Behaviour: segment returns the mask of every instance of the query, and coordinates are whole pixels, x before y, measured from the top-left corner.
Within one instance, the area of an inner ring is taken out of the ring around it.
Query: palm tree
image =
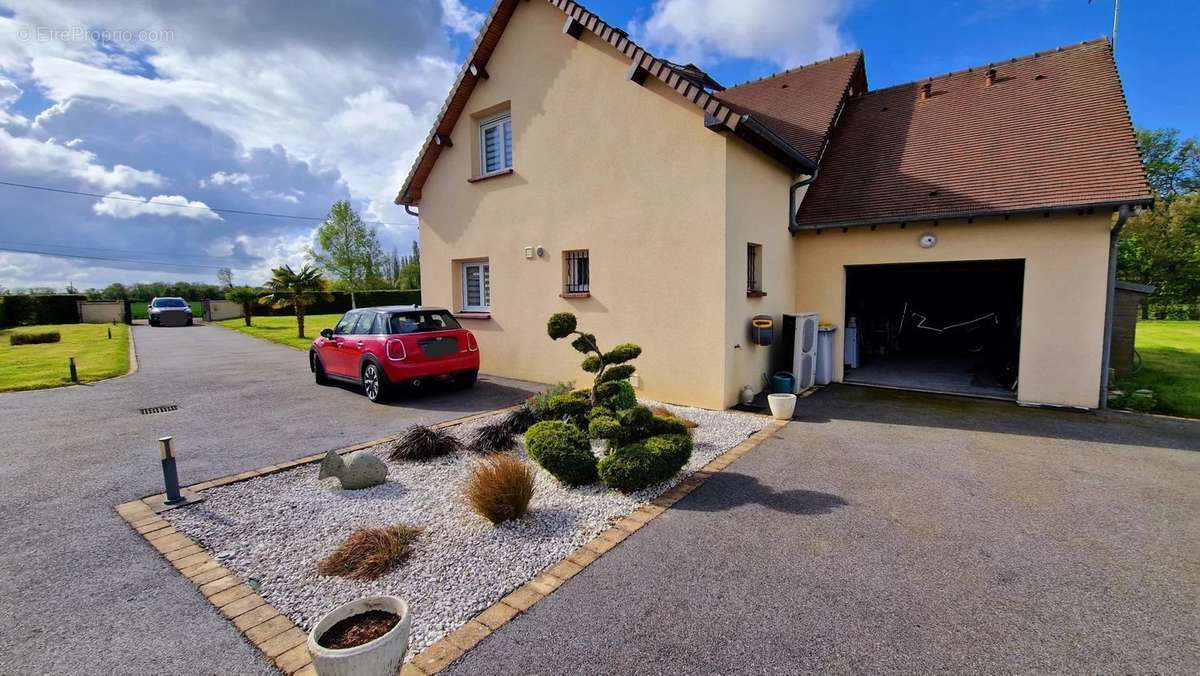
[[[252,324],[251,320],[253,304],[259,297],[260,292],[252,287],[247,286],[231,287],[225,294],[226,300],[241,304],[243,308],[245,326],[250,327]]]
[[[304,327],[305,307],[319,299],[328,299],[332,296],[327,291],[327,282],[320,271],[306,264],[297,273],[288,264],[272,270],[272,277],[265,285],[268,293],[259,301],[277,308],[293,307],[297,320],[299,338],[305,338]]]

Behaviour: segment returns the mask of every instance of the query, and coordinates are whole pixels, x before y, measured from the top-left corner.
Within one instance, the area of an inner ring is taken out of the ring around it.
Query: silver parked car
[[[184,299],[177,297],[155,297],[148,305],[148,317],[150,326],[191,326],[193,322],[193,314],[189,305]]]

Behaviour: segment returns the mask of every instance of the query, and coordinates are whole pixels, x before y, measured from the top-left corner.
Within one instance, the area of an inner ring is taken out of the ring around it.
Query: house
[[[570,311],[606,345],[635,340],[644,350],[635,384],[641,396],[714,408],[732,406],[746,384],[760,390],[763,375],[781,369],[780,348],[751,345],[748,326],[753,316],[813,311],[835,326],[833,380],[1011,397],[1023,403],[1090,408],[1102,405],[1115,235],[1128,212],[1152,202],[1110,47],[1103,39],[875,91],[869,90],[863,53],[855,52],[725,89],[698,68],[656,58],[579,4],[562,0],[497,0],[396,202],[419,211],[424,302],[451,307],[480,340],[484,372],[544,382],[580,379],[577,353],[546,338],[545,321],[552,312]],[[848,333],[857,345],[844,352]]]

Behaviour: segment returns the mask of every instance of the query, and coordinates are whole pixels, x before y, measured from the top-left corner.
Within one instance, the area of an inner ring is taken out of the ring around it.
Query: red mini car
[[[427,380],[446,380],[467,388],[475,383],[480,363],[479,349],[475,338],[446,309],[415,306],[391,306],[355,309],[347,312],[333,329],[324,329],[313,342],[309,357],[310,367],[318,384],[325,384],[331,379],[360,384],[369,400],[376,402],[384,400],[392,387],[404,384],[416,387]]]

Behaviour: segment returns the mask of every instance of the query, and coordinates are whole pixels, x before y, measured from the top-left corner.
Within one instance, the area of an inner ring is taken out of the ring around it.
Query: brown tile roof
[[[786,71],[729,88],[717,94],[718,98],[740,111],[748,112],[807,157],[818,160],[824,147],[839,107],[846,96],[866,91],[867,87],[862,51],[854,51],[837,57]]]
[[[1107,42],[1103,39],[995,64],[995,84],[987,85],[988,66],[870,92],[848,100],[821,164],[819,176],[810,187],[797,214],[796,227],[844,226],[1007,213],[1150,203],[1152,196],[1141,162],[1118,74]],[[928,83],[931,95],[923,100],[922,89]]]
[[[624,31],[610,25],[573,0],[545,0],[564,13],[568,20],[573,20],[629,58],[632,68],[640,68],[649,77],[655,77],[699,108],[711,119],[712,124],[743,136],[780,160],[812,164],[791,147],[777,147],[777,140],[757,130],[756,125],[747,123],[743,129],[744,116],[720,100],[699,81],[696,74],[666,60],[657,58],[632,41]],[[485,67],[513,13],[520,0],[496,0],[462,69],[395,202],[399,204],[414,205],[419,203],[422,188],[442,148],[436,139],[447,138],[461,115],[479,77],[470,72],[471,66]]]

